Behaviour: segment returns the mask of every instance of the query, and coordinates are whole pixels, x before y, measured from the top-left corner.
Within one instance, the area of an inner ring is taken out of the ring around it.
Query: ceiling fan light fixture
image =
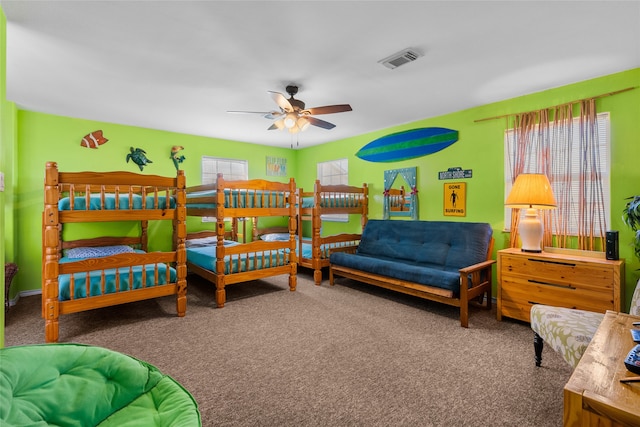
[[[296,124],[297,120],[297,116],[295,113],[291,112],[289,113],[288,113],[284,119],[284,123],[285,127],[289,129],[293,128]]]
[[[296,123],[296,126],[301,130],[299,131],[304,131],[309,127],[310,123],[308,119],[304,117],[299,117]]]
[[[290,132],[288,133],[295,134],[301,131],[301,129],[296,125],[295,125],[287,130]]]

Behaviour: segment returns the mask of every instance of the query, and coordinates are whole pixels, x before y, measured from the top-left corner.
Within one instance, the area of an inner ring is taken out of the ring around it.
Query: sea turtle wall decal
[[[146,152],[140,148],[136,148],[130,147],[130,153],[126,157],[127,164],[131,160],[136,163],[142,172],[144,167],[149,163],[154,163],[146,157]]]

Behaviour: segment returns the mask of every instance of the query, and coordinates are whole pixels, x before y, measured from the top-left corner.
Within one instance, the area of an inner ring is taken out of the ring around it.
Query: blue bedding
[[[302,242],[302,252],[298,251],[299,257],[309,259],[313,258],[313,247],[312,243],[308,243]],[[333,247],[329,245],[322,244],[320,246],[321,254],[321,258],[328,258],[329,254],[329,249]]]
[[[362,202],[355,202],[358,200],[351,195],[332,194],[330,195],[322,196],[320,201],[321,207],[328,208],[337,208],[352,207],[359,206]],[[310,208],[314,207],[314,197],[312,196],[302,197],[302,208]]]
[[[282,249],[276,251],[272,251],[264,254],[261,252],[257,254],[253,253],[244,253],[237,255],[225,257],[225,265],[223,274],[228,274],[237,273],[243,271],[256,270],[285,265],[285,254],[286,250]],[[187,248],[187,261],[198,266],[218,274],[216,267],[216,246],[212,245],[211,246],[193,247]],[[248,268],[244,262],[248,260]],[[238,266],[238,260],[240,260],[240,266]]]
[[[166,277],[166,270],[167,266],[164,264],[157,264],[158,272],[158,283],[155,282],[155,272],[156,264],[149,264],[142,266],[136,266],[132,267],[133,273],[133,283],[130,284],[129,267],[122,267],[117,269],[119,274],[119,291],[125,291],[143,288],[142,277],[143,266],[146,272],[145,283],[145,287],[149,287],[167,284]],[[74,295],[73,299],[86,298],[86,284],[87,272],[74,273]],[[103,270],[96,270],[89,273],[90,287],[90,296],[97,296],[102,295],[101,282]],[[71,274],[62,274],[58,276],[59,286],[59,300],[62,301],[70,300],[70,290]],[[116,289],[116,269],[109,269],[104,270],[105,278],[105,294],[115,293]],[[170,283],[175,283],[176,279],[176,272],[174,268],[170,267]],[[81,260],[81,258],[70,258],[64,257],[60,259],[60,263],[72,262]]]
[[[112,210],[116,209],[116,198],[115,194],[106,194],[103,208],[101,195],[99,193],[90,195],[89,206],[89,210]],[[143,197],[135,193],[131,198],[131,208],[130,205],[130,195],[127,193],[118,195],[117,202],[118,209],[127,210],[132,210],[143,209]],[[88,210],[85,196],[75,196],[73,203],[73,209],[71,209],[71,202],[69,197],[61,198],[58,203],[58,209],[62,211],[73,210]],[[147,196],[144,205],[144,209],[155,209],[155,196]],[[166,196],[158,196],[158,209],[167,209]],[[169,197],[169,208],[175,208],[175,201],[173,197]]]
[[[234,190],[224,189],[224,208],[284,208],[289,207],[285,193],[276,191],[250,190]],[[195,192],[187,194],[187,208],[193,208],[212,209],[217,207],[216,196],[217,190],[208,190],[206,191]],[[211,198],[210,202],[204,203],[194,203],[189,201],[190,199],[206,197]]]

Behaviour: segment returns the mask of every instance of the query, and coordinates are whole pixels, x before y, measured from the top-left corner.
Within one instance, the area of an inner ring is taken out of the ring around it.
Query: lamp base
[[[543,226],[538,216],[536,209],[530,208],[526,211],[525,217],[520,220],[519,231],[522,244],[522,252],[528,252],[538,253],[542,252],[542,246],[541,244],[543,236]]]

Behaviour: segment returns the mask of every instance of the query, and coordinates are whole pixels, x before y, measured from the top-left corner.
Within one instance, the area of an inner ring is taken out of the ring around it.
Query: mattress
[[[329,195],[321,195],[320,203],[321,207],[328,208],[335,208],[356,207],[362,204],[359,198],[350,193],[340,194],[333,193]],[[302,202],[301,204],[302,208],[310,208],[314,207],[314,197],[312,196],[302,197]]]
[[[224,189],[224,208],[284,208],[288,207],[286,194],[280,191],[250,190],[236,190]],[[205,191],[195,192],[187,194],[187,208],[193,208],[212,209],[217,207],[216,196],[218,191],[214,190],[209,190]],[[201,198],[211,198],[210,202],[204,203],[199,202],[195,203],[190,201],[190,199]]]
[[[272,267],[286,265],[286,249],[280,249],[269,252],[249,253],[243,253],[232,256],[225,256],[225,265],[223,274],[231,274],[246,271],[259,270]],[[216,246],[191,247],[186,249],[187,255],[187,261],[198,266],[215,273],[219,273],[216,268]]]
[[[132,210],[143,209],[143,197],[138,194],[131,195],[127,194],[119,194],[117,198],[114,194],[104,194],[104,205],[102,202],[103,197],[100,193],[90,195],[88,210],[115,210],[116,208],[122,210]],[[87,210],[87,201],[85,196],[75,196],[73,202],[73,209],[71,209],[71,201],[69,197],[61,198],[58,203],[58,209],[62,211],[71,210]],[[156,196],[145,196],[144,209],[155,209]],[[167,209],[166,196],[158,196],[158,209]],[[175,201],[173,197],[169,197],[169,208],[175,208]]]
[[[133,274],[130,279],[130,270],[129,266],[116,269],[97,270],[89,272],[90,290],[90,296],[96,296],[103,295],[102,290],[102,276],[103,270],[105,277],[105,290],[104,294],[116,293],[116,270],[118,271],[119,279],[119,291],[127,291],[171,283],[175,283],[176,279],[176,272],[174,268],[169,267],[170,282],[166,280],[166,272],[167,266],[164,264],[157,264],[158,274],[158,282],[155,281],[155,274],[156,264],[147,264],[132,267]],[[73,299],[86,298],[86,290],[87,272],[80,273],[73,273],[74,281],[74,294]],[[70,292],[71,274],[63,274],[58,276],[59,286],[59,295],[58,300],[63,301],[70,300]],[[64,257],[60,259],[60,263],[79,261],[81,259]],[[143,287],[142,276],[143,267],[145,272],[145,282]]]

